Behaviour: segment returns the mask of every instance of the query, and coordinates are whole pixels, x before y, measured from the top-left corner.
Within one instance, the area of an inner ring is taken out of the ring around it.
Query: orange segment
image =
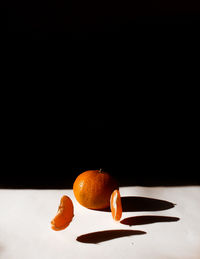
[[[70,223],[72,220],[74,215],[74,211],[73,204],[71,200],[68,196],[64,195],[61,199],[60,204],[58,209],[57,214],[51,222],[51,228],[56,231],[65,229]]]
[[[110,206],[113,219],[117,221],[119,221],[121,219],[122,213],[122,207],[120,194],[119,190],[114,190],[114,191],[111,196],[110,202]]]

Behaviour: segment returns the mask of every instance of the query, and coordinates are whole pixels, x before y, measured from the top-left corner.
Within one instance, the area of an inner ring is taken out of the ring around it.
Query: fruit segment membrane
[[[113,202],[114,214],[115,212],[114,217],[115,218],[116,218],[117,208],[117,193],[114,193]]]
[[[117,221],[119,221],[121,219],[122,213],[121,197],[120,196],[119,190],[116,190],[112,193],[110,201],[110,206],[112,214],[113,219]]]
[[[74,215],[73,210],[74,212],[73,205],[73,204],[71,200],[68,196],[64,195],[61,199],[57,214],[51,222],[51,228],[56,231],[62,230],[66,228],[70,223],[72,220]]]

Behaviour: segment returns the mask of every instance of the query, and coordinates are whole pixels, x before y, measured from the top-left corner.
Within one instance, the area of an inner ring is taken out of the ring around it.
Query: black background
[[[198,116],[197,107],[198,103],[193,97],[176,95],[173,99],[171,94],[165,98],[159,97],[150,100],[141,98],[137,103],[132,98],[128,99],[129,105],[123,103],[112,109],[108,109],[104,100],[90,99],[89,107],[90,113],[78,106],[78,111],[74,110],[71,104],[64,108],[57,104],[49,106],[41,98],[40,106],[35,98],[30,104],[29,100],[7,105],[5,111],[5,121],[2,125],[3,132],[2,139],[6,143],[3,147],[0,188],[71,188],[77,175],[86,170],[101,168],[115,176],[121,186],[132,185],[152,186],[163,185],[182,185],[199,184],[198,177],[199,171],[197,150],[198,146]],[[106,107],[106,112],[102,112],[102,106]],[[100,113],[93,107],[99,106]]]
[[[58,37],[58,34],[69,40],[84,40],[98,38],[102,37],[101,33],[107,33],[110,38],[113,33],[120,33],[121,36],[134,39],[134,34],[135,26],[142,25],[153,25],[151,24],[162,25],[160,28],[162,31],[162,26],[166,24],[195,24],[199,25],[199,17],[200,7],[197,1],[182,1],[178,0],[172,1],[158,1],[156,0],[146,1],[75,1],[57,1],[48,3],[33,1],[10,3],[8,8],[6,9],[8,30],[8,36],[15,39],[19,39],[46,40]]]
[[[5,80],[10,86],[26,86],[20,92],[18,87],[14,91],[8,87],[7,99],[2,95],[5,102],[2,106],[2,141],[6,144],[2,146],[1,173],[0,188],[71,188],[76,176],[85,170],[102,168],[116,177],[121,185],[180,185],[199,184],[198,146],[199,140],[198,115],[198,94],[192,90],[189,94],[189,89],[199,85],[198,56],[199,6],[198,1],[152,1],[80,1],[61,1],[44,3],[35,1],[19,2],[10,3],[6,11],[7,32],[4,39],[8,39],[8,45],[3,49],[8,63],[8,75]],[[108,51],[107,57],[99,62],[98,52],[103,52],[101,42],[91,50],[94,60],[89,60],[90,67],[86,67],[88,60],[88,51],[93,43],[93,39],[99,41],[103,39]],[[66,44],[73,39],[78,40],[89,40],[88,47],[81,43],[72,47]],[[47,40],[52,46],[32,44],[27,44],[27,40]],[[90,81],[93,96],[85,98],[87,81]],[[114,62],[120,69],[116,70],[108,57],[112,49],[115,58]],[[61,85],[66,89],[66,94],[56,88]],[[119,53],[128,60],[119,62]],[[127,68],[123,76],[121,72],[126,63]],[[72,101],[70,93],[74,88],[75,93]],[[86,54],[79,59],[74,54]],[[41,89],[42,85],[47,87],[43,94]],[[64,43],[66,53],[60,50]],[[69,58],[69,53],[73,56],[73,64]],[[130,42],[132,47],[125,53]],[[74,73],[71,80],[69,78],[72,70]],[[54,56],[59,56],[60,60],[54,60]],[[57,89],[58,97],[53,96]],[[151,91],[156,84],[157,90]],[[59,81],[61,74],[64,79]],[[129,87],[128,92],[123,86]],[[142,93],[137,94],[138,88]],[[59,73],[55,72],[57,66]],[[181,87],[175,91],[176,86]],[[97,68],[96,63],[101,64]],[[87,104],[87,110],[83,110]],[[40,88],[35,90],[36,85]],[[106,90],[102,90],[104,85]]]

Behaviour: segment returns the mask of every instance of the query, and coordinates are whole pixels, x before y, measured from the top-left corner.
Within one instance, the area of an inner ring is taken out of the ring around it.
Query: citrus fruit
[[[71,200],[68,196],[65,195],[61,198],[60,203],[60,204],[58,208],[57,214],[51,222],[51,228],[56,231],[65,229],[70,223],[72,220],[74,215],[74,211],[73,204]]]
[[[77,177],[73,185],[73,189],[75,197],[80,204],[85,207],[91,209],[104,209],[110,206],[110,197],[112,193],[115,189],[118,189],[118,185],[116,181],[111,175],[106,172],[105,172],[100,169],[101,170],[89,170],[82,173]]]
[[[111,196],[110,201],[110,205],[112,216],[115,221],[119,221],[121,219],[122,213],[122,207],[120,194],[119,190],[114,190]]]

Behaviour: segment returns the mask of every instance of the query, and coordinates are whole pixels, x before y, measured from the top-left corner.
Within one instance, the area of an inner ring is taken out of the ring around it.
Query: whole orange
[[[116,189],[118,189],[118,185],[116,181],[111,175],[106,172],[105,172],[100,169],[101,170],[89,170],[82,173],[77,177],[73,185],[73,190],[75,197],[80,204],[85,207],[91,209],[104,209],[110,206],[110,200],[112,192]]]

